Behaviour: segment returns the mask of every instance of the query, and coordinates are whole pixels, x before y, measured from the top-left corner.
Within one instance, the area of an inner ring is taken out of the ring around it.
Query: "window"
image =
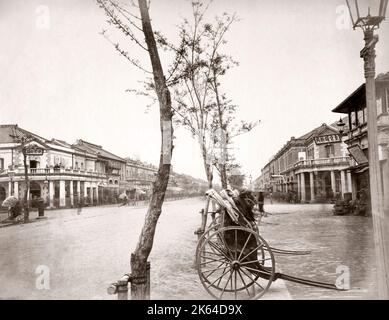
[[[78,169],[78,162],[75,162],[75,169]]]
[[[314,159],[314,149],[313,147],[309,147],[307,150],[307,158],[310,159]]]
[[[334,157],[335,153],[334,144],[330,144],[332,145],[326,145],[325,148],[326,152],[326,156],[327,158]]]
[[[0,158],[0,170],[4,170],[4,159],[2,158]]]

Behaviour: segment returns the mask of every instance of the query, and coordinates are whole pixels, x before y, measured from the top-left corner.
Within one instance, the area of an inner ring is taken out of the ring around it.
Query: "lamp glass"
[[[380,17],[384,18],[386,9],[387,8],[388,0],[345,0],[349,8],[351,17],[353,21],[353,24],[360,24],[360,18],[373,17]]]

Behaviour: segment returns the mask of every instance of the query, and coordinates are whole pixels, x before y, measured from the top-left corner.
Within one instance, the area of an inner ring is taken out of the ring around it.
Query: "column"
[[[306,201],[305,183],[305,174],[303,173],[301,173],[301,202],[305,203]]]
[[[312,203],[315,199],[314,184],[314,173],[312,172],[310,172],[310,189],[311,201]]]
[[[49,207],[52,208],[54,207],[54,181],[49,181]]]
[[[66,206],[66,195],[65,186],[65,182],[64,180],[60,180],[59,183],[59,195],[60,207],[62,207]]]
[[[352,182],[351,171],[347,171],[347,192],[353,193],[352,192]]]
[[[341,170],[341,192],[342,198],[344,197],[344,193],[346,193],[346,186],[345,175],[345,171],[343,170]]]
[[[354,201],[357,197],[357,184],[356,179],[352,179],[352,198]]]
[[[76,188],[78,201],[82,200],[80,199],[81,195],[80,181],[76,181]]]
[[[96,184],[96,189],[95,187],[96,191],[96,204],[99,205],[99,191],[98,184]]]
[[[70,189],[70,202],[72,208],[74,206],[74,202],[73,187],[73,180],[71,180],[70,183],[69,187]]]
[[[388,214],[389,210],[389,161],[389,147],[388,146],[384,147],[383,146],[384,159],[386,159],[382,169],[383,183],[383,201],[384,209],[385,214]]]
[[[17,181],[14,181],[14,196],[18,198],[19,196],[19,185]]]
[[[89,182],[85,181],[84,184],[84,203],[85,205],[88,198],[86,197],[88,196],[87,193],[87,185],[89,185]]]
[[[336,193],[336,186],[335,171],[333,170],[330,171],[331,181],[331,188],[333,193],[333,197],[335,197]]]
[[[12,194],[12,183],[10,180],[8,183],[8,196],[11,196]]]
[[[296,175],[297,179],[297,187],[298,189],[297,194],[297,198],[300,199],[302,198],[300,198],[301,196],[301,187],[300,178],[300,174],[298,174]]]

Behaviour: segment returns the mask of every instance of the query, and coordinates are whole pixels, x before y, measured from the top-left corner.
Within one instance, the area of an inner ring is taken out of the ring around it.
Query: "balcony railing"
[[[294,168],[303,167],[323,166],[340,165],[349,165],[350,163],[350,158],[348,157],[332,157],[334,158],[329,158],[311,159],[299,161],[298,162],[294,164]]]
[[[28,171],[27,171],[29,175],[59,175],[64,174],[69,175],[67,174],[76,175],[81,175],[86,176],[84,175],[95,177],[106,177],[106,175],[107,174],[93,171],[88,171],[76,169],[54,168],[28,168]],[[0,175],[24,175],[24,168],[16,168],[13,170],[4,170],[0,172]]]

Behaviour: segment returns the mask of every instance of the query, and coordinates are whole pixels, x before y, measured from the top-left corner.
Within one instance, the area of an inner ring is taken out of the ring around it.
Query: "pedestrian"
[[[119,206],[119,207],[122,206],[128,205],[129,204],[129,200],[127,195],[124,193],[121,195],[121,198],[122,202]]]
[[[45,206],[44,199],[40,196],[35,199],[36,201],[36,206],[38,210],[38,218],[43,218],[44,216],[44,212]]]
[[[77,215],[80,215],[82,211],[83,203],[83,197],[80,197],[80,199],[78,201]]]
[[[269,196],[271,205],[272,203],[273,205],[273,198],[272,200],[273,196],[272,191],[270,191]]]
[[[266,217],[267,215],[265,211],[264,210],[264,197],[263,192],[259,192],[258,195],[257,199],[258,207],[259,212],[261,216],[265,216]]]

